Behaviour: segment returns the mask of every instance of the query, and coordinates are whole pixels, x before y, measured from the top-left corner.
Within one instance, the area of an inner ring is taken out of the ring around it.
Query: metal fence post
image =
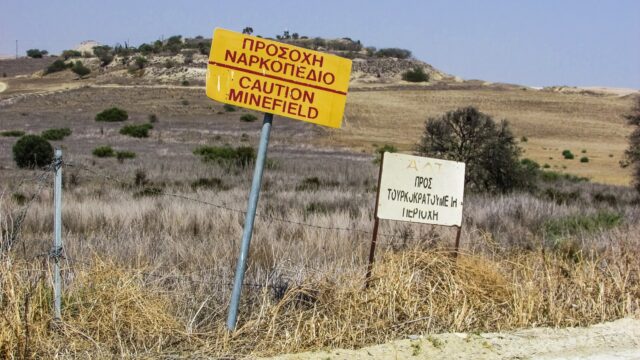
[[[54,193],[54,245],[52,251],[52,255],[54,259],[54,320],[61,320],[61,306],[62,288],[61,279],[60,260],[62,253],[62,240],[61,236],[62,228],[61,214],[62,206],[62,150],[58,149],[55,152],[54,168],[55,172]]]
[[[266,157],[273,114],[265,113],[261,132],[261,136],[256,160],[251,190],[249,197],[240,252],[236,268],[234,284],[232,292],[227,322],[227,328],[232,331],[236,326],[240,297],[241,293],[252,234],[257,205],[261,186],[261,181]]]

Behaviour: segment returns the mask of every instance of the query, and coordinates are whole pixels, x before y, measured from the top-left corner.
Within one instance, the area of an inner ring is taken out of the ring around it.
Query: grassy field
[[[427,118],[437,116],[456,108],[471,105],[499,120],[508,119],[517,138],[525,137],[529,140],[520,144],[526,152],[522,155],[543,164],[548,163],[553,169],[586,177],[598,182],[628,186],[630,179],[630,170],[620,168],[619,163],[627,146],[626,136],[631,132],[622,115],[629,112],[633,99],[613,96],[601,96],[574,94],[563,94],[531,90],[495,90],[486,89],[461,90],[354,91],[349,94],[344,129],[333,132],[322,144],[339,145],[370,151],[373,145],[393,144],[402,150],[411,151],[420,138]],[[564,160],[561,154],[566,148],[576,155],[575,160]],[[589,157],[589,163],[579,163],[581,156]]]

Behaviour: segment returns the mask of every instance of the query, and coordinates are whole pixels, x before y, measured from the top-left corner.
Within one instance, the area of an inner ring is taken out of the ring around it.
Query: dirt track
[[[543,328],[530,329],[512,332],[477,334],[446,334],[417,337],[369,347],[357,350],[337,350],[278,356],[273,359],[291,360],[296,359],[400,359],[404,358],[419,359],[558,359],[580,359],[599,360],[610,359],[625,360],[640,359],[640,320],[627,318],[586,328],[555,329]]]

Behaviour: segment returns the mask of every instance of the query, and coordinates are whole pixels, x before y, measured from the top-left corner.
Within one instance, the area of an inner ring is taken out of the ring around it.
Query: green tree
[[[512,133],[509,128],[508,123],[504,120],[498,124],[489,116],[472,107],[464,107],[427,120],[422,138],[416,147],[416,152],[421,155],[463,162],[467,165],[465,183],[471,190],[494,192],[505,192],[518,188],[531,186],[537,177],[532,175],[529,167],[521,165],[518,159],[521,152]]]
[[[640,97],[638,97],[631,112],[625,116],[629,125],[633,126],[633,130],[629,138],[629,146],[625,153],[628,163],[633,166],[633,171],[634,185],[637,191],[640,193]]]
[[[26,51],[27,56],[33,58],[41,58],[44,56],[48,54],[49,53],[45,50],[34,49],[30,49]]]
[[[242,31],[243,34],[251,35],[254,31],[252,27],[245,27]]]
[[[48,141],[41,137],[36,135],[25,135],[19,139],[13,147],[13,156],[17,166],[23,168],[43,167],[52,163],[54,155],[53,147],[51,145]]]

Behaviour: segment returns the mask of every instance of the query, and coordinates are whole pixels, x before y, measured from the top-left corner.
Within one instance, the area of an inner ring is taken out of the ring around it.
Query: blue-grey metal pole
[[[61,303],[62,289],[60,269],[60,259],[62,251],[61,225],[62,195],[62,150],[58,149],[55,152],[54,166],[55,170],[54,195],[54,246],[52,251],[54,259],[54,320],[61,320]]]
[[[251,190],[249,197],[243,232],[241,247],[239,256],[236,268],[234,284],[232,292],[227,322],[227,329],[234,330],[236,326],[239,304],[249,251],[257,205],[261,186],[261,182],[266,156],[273,116],[272,114],[265,113],[261,132],[261,136],[256,160]]]

